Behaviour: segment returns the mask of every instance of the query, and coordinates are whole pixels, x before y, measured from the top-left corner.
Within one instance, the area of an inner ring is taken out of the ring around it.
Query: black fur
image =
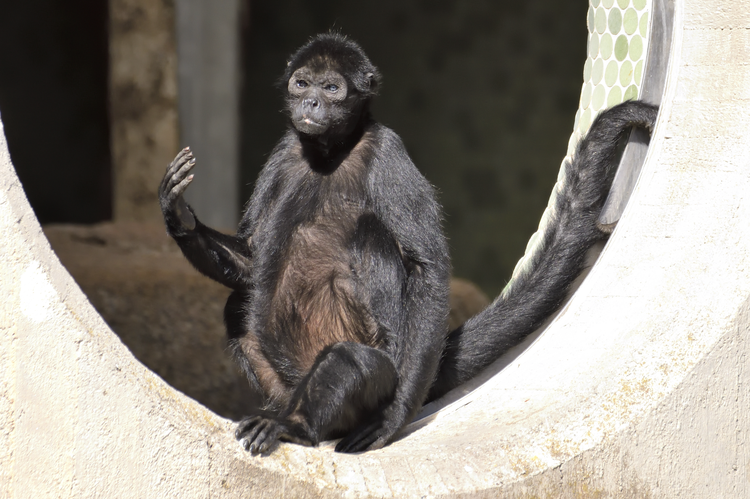
[[[342,437],[335,450],[353,452],[379,448],[390,442],[429,397],[436,398],[474,375],[512,346],[519,343],[559,306],[571,282],[583,268],[586,249],[603,237],[595,223],[606,194],[616,141],[634,124],[652,126],[656,108],[629,102],[597,118],[567,172],[566,186],[557,201],[557,214],[544,236],[545,246],[533,263],[533,269],[486,310],[449,335],[447,327],[450,264],[446,242],[441,230],[441,212],[432,188],[413,165],[396,133],[372,120],[368,105],[379,84],[379,73],[359,47],[341,35],[328,34],[316,37],[292,56],[284,76],[291,127],[273,151],[258,180],[235,236],[224,235],[202,224],[182,198],[195,162],[189,149],[182,150],[169,167],[159,192],[168,233],[177,241],[186,257],[199,271],[233,289],[224,312],[230,345],[251,384],[266,396],[267,407],[241,421],[235,434],[252,453],[269,452],[279,439],[313,446],[325,439]]]

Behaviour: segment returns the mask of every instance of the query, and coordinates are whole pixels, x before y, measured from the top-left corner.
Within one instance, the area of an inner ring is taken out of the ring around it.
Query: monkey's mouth
[[[318,135],[323,133],[329,128],[328,124],[317,122],[312,119],[308,117],[303,117],[297,120],[294,120],[294,125],[297,130],[303,133],[310,135]]]

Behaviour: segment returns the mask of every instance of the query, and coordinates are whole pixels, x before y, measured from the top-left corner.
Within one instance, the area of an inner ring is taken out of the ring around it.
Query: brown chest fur
[[[359,217],[365,212],[365,191],[366,171],[360,158],[367,146],[359,144],[335,171],[318,179],[321,191],[319,198],[324,200],[310,219],[293,230],[283,257],[275,292],[271,303],[272,313],[268,332],[276,344],[285,346],[285,355],[300,374],[308,373],[321,349],[338,342],[351,341],[374,346],[378,345],[377,329],[368,307],[356,286],[356,263],[352,251],[352,241]],[[310,171],[306,164],[301,163],[299,174],[309,177],[320,174]]]

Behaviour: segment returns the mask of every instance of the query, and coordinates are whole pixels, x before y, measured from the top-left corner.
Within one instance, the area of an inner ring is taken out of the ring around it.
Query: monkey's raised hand
[[[177,243],[185,256],[195,269],[210,278],[234,290],[247,290],[250,286],[251,252],[249,244],[249,236],[239,237],[222,233],[203,224],[183,198],[183,194],[194,178],[191,172],[196,163],[190,148],[186,147],[175,158],[169,166],[159,188],[159,198],[168,233]]]
[[[169,234],[176,235],[182,233],[186,230],[194,230],[196,225],[195,218],[190,208],[184,200],[182,195],[194,177],[190,172],[195,165],[195,160],[189,147],[185,147],[175,158],[168,167],[164,178],[159,186],[159,200]]]

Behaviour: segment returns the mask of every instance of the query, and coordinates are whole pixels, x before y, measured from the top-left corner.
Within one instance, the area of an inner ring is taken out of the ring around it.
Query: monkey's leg
[[[287,409],[278,417],[261,414],[245,418],[239,424],[235,434],[245,448],[254,454],[270,452],[278,441],[288,441],[315,447],[323,439],[347,433],[370,418],[378,417],[379,410],[391,400],[395,392],[398,376],[391,359],[382,351],[358,343],[342,342],[328,347],[320,353],[313,367],[297,388]]]
[[[263,390],[252,362],[243,351],[240,343],[240,339],[247,334],[251,334],[246,329],[245,319],[247,314],[245,307],[248,300],[246,295],[237,291],[233,291],[230,295],[227,300],[224,310],[224,323],[226,328],[228,339],[228,348],[237,363],[242,371],[247,377],[251,390],[260,395],[264,402],[267,402],[268,394]]]

